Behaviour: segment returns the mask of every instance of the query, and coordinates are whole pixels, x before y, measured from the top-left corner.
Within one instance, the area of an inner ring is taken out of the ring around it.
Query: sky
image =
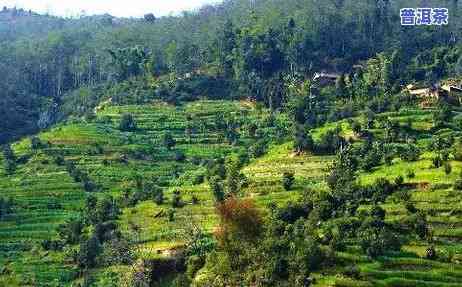
[[[177,13],[186,10],[191,10],[200,7],[205,4],[219,3],[221,0],[131,0],[127,1],[123,0],[0,0],[0,7],[13,7],[22,8],[36,12],[69,17],[79,15],[84,11],[86,15],[103,14],[108,13],[114,16],[121,17],[140,17],[148,13],[152,13],[158,17]]]

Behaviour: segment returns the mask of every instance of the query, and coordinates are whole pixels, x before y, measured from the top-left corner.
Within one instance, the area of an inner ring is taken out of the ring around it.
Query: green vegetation
[[[0,13],[0,70],[5,77],[0,83],[0,265],[0,286],[196,286],[460,286],[462,281],[462,123],[461,94],[453,91],[462,85],[462,57],[460,21],[461,2],[452,0],[450,26],[402,28],[396,20],[400,7],[418,6],[419,1],[376,1],[234,0],[181,15],[158,18],[152,13],[141,19],[118,19],[107,15],[62,19],[5,7]],[[410,85],[428,87],[428,95],[415,96]],[[426,1],[426,5],[440,6],[438,1]]]

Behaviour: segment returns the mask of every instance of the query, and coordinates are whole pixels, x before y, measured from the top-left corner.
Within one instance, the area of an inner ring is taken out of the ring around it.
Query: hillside
[[[57,280],[69,281],[76,276],[75,268],[67,263],[62,253],[39,251],[44,240],[56,238],[58,226],[79,213],[88,195],[82,182],[75,182],[66,168],[65,162],[73,162],[78,169],[89,176],[96,187],[90,191],[99,197],[106,195],[120,196],[130,188],[139,177],[143,181],[155,179],[156,184],[165,189],[166,202],[171,200],[173,187],[180,189],[187,206],[180,210],[172,224],[162,218],[157,220],[153,219],[153,215],[165,206],[156,208],[153,203],[145,202],[132,208],[127,208],[121,217],[122,229],[133,236],[128,226],[132,221],[142,229],[136,241],[157,244],[178,240],[176,224],[192,212],[206,213],[211,221],[203,224],[211,230],[214,226],[212,197],[205,186],[194,186],[192,182],[203,181],[206,161],[238,151],[251,143],[252,139],[243,134],[239,141],[244,145],[238,146],[228,143],[220,125],[220,120],[237,121],[243,128],[249,121],[256,122],[263,121],[267,115],[255,112],[251,105],[242,105],[238,102],[196,102],[179,107],[174,107],[161,103],[150,106],[109,106],[103,109],[92,122],[78,122],[60,125],[33,139],[41,142],[32,149],[30,139],[26,139],[12,146],[16,157],[22,159],[11,175],[7,175],[2,167],[1,195],[14,200],[13,214],[4,217],[0,223],[2,254],[2,282],[7,285],[30,286],[42,285]],[[129,132],[121,132],[118,126],[122,115],[128,113],[132,114],[137,124],[136,130]],[[168,131],[176,142],[175,148],[169,150],[162,145],[161,136]],[[196,195],[201,205],[191,205],[191,195]],[[270,137],[275,132],[263,127]],[[186,131],[188,125],[190,132],[187,137]],[[184,154],[179,160],[178,153]]]
[[[0,227],[2,252],[1,283],[6,286],[46,286],[52,282],[68,285],[79,277],[77,269],[68,256],[69,251],[44,249],[43,241],[57,238],[58,226],[79,214],[91,194],[101,198],[107,195],[125,198],[132,196],[140,179],[143,184],[152,179],[165,190],[165,203],[160,205],[141,197],[124,207],[118,220],[122,231],[137,246],[136,253],[144,259],[169,258],[171,252],[183,246],[188,239],[185,234],[190,223],[197,224],[207,234],[212,234],[219,223],[215,213],[214,198],[209,186],[202,182],[207,170],[205,160],[238,153],[243,148],[252,144],[252,137],[246,134],[248,123],[260,121],[269,137],[278,131],[264,126],[266,115],[244,102],[205,101],[174,107],[161,103],[143,106],[106,106],[89,122],[72,122],[60,125],[40,134],[32,150],[30,138],[12,145],[19,163],[11,176],[2,171],[1,193],[13,199],[13,212],[3,217]],[[388,165],[382,163],[368,172],[359,171],[358,182],[363,185],[371,184],[381,177],[394,182],[398,176],[403,176],[402,188],[390,195],[381,205],[387,213],[386,222],[398,224],[408,221],[411,215],[408,204],[425,213],[432,232],[432,244],[440,256],[435,260],[426,259],[427,241],[416,237],[403,245],[400,252],[388,252],[383,256],[372,259],[364,255],[354,241],[346,241],[343,251],[337,251],[335,265],[313,275],[317,283],[313,286],[460,286],[462,271],[457,262],[462,259],[462,247],[460,243],[460,192],[452,188],[462,170],[462,164],[451,156],[448,162],[453,168],[448,176],[442,168],[434,168],[432,161],[436,152],[427,151],[416,161],[409,162],[396,158]],[[335,156],[328,155],[298,155],[293,152],[293,142],[279,143],[274,140],[266,155],[255,159],[242,169],[247,183],[240,192],[241,196],[254,199],[260,209],[268,211],[271,202],[281,207],[296,204],[306,192],[320,192],[329,190],[325,180]],[[437,135],[459,134],[459,128],[435,130],[432,126],[431,110],[404,110],[399,112],[385,113],[376,116],[405,125],[412,122],[410,127],[419,147],[426,151],[431,139]],[[239,119],[240,146],[226,143],[225,133],[216,126],[222,117]],[[76,182],[66,168],[65,162],[73,161],[79,170],[87,174],[96,187],[89,191],[82,182]],[[342,135],[353,135],[351,120],[346,120],[312,131],[317,139],[334,126],[342,125]],[[138,127],[130,132],[121,132],[119,126],[122,114],[132,114]],[[281,184],[282,173],[294,170],[295,182],[288,192]],[[166,148],[160,140],[167,130],[177,142],[171,151]],[[174,215],[168,215],[175,191],[179,191],[184,207],[174,208]],[[199,281],[208,276],[207,265],[196,275]],[[190,121],[198,125],[191,134],[186,132]],[[383,135],[381,129],[370,129],[379,138]],[[371,204],[361,204],[358,210],[369,210]],[[179,150],[185,155],[184,159],[174,159]],[[353,273],[350,266],[357,266]],[[64,162],[58,160],[62,154]]]

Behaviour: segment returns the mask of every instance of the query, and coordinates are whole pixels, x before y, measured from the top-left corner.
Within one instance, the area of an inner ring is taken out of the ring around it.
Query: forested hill
[[[352,67],[384,51],[370,69],[386,70],[387,90],[396,92],[400,84],[413,80],[433,82],[440,78],[461,74],[460,46],[461,30],[460,12],[461,8],[459,1],[424,1],[426,6],[447,6],[450,10],[450,25],[443,27],[412,27],[404,28],[400,25],[399,8],[421,6],[421,1],[332,0],[326,1],[302,0],[231,0],[215,6],[206,6],[194,12],[185,12],[181,16],[156,18],[149,14],[143,19],[118,19],[108,15],[70,19],[39,15],[30,11],[4,9],[0,14],[0,74],[0,142],[4,142],[46,127],[70,115],[85,115],[103,99],[113,98],[128,101],[124,96],[129,86],[137,88],[136,102],[162,98],[174,101],[207,95],[224,98],[252,97],[274,109],[280,108],[290,93],[289,88],[317,71],[328,70],[352,74]],[[376,88],[375,80],[369,78],[368,86]],[[126,79],[141,81],[135,84]]]

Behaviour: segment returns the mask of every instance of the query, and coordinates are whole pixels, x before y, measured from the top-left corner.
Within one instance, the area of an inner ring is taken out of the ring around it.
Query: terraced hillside
[[[313,286],[462,286],[462,257],[461,233],[462,218],[461,213],[462,192],[453,189],[453,184],[462,172],[462,163],[452,157],[448,160],[452,170],[450,174],[446,173],[443,167],[435,168],[432,161],[437,152],[425,151],[418,161],[410,162],[395,158],[391,165],[382,164],[369,172],[360,172],[358,182],[363,185],[370,184],[380,178],[385,178],[393,182],[399,176],[404,176],[405,195],[403,200],[401,192],[390,196],[382,206],[387,212],[387,222],[400,223],[411,214],[404,205],[411,203],[418,209],[425,213],[434,238],[432,244],[440,256],[438,260],[428,260],[425,255],[430,244],[425,240],[415,238],[406,243],[400,252],[390,252],[374,260],[363,254],[356,242],[351,242],[344,252],[337,252],[337,266],[314,275],[318,282]],[[333,156],[316,156],[308,154],[297,156],[293,153],[292,142],[273,146],[265,156],[254,161],[243,170],[249,178],[249,187],[245,189],[247,195],[256,199],[260,206],[265,206],[272,201],[281,206],[290,202],[297,202],[305,191],[326,190],[325,178]],[[433,130],[431,111],[407,110],[402,112],[381,114],[379,118],[392,120],[404,125],[411,121],[413,133],[417,138],[417,145],[427,151],[430,140],[436,135],[450,133],[457,137],[459,133],[457,128]],[[313,134],[317,137],[328,129],[340,125],[343,130],[342,134],[347,137],[354,134],[347,120],[314,130]],[[295,187],[290,191],[285,191],[281,183],[281,175],[286,171],[295,171]],[[383,129],[370,130],[379,138],[383,136]],[[353,275],[347,271],[353,266],[358,266],[357,274]],[[371,206],[363,205],[359,209],[368,210]]]
[[[108,106],[101,108],[96,118],[88,122],[77,121],[61,125],[41,134],[39,147],[31,148],[31,139],[26,139],[12,146],[19,163],[12,175],[1,169],[0,194],[14,199],[14,212],[0,220],[0,286],[40,286],[69,284],[78,274],[77,268],[68,262],[65,252],[44,251],[41,247],[43,240],[55,238],[57,227],[67,219],[77,215],[89,193],[81,182],[75,182],[59,159],[60,155],[86,173],[97,187],[92,193],[101,196],[108,194],[121,196],[140,179],[154,179],[165,191],[166,204],[159,205],[150,200],[140,202],[124,209],[119,221],[124,233],[137,243],[140,255],[145,258],[166,256],[184,243],[184,226],[195,222],[210,234],[217,225],[213,195],[208,184],[202,179],[207,171],[205,162],[210,159],[235,153],[252,145],[255,140],[249,132],[248,125],[253,122],[259,123],[259,129],[274,140],[265,156],[254,159],[241,170],[249,182],[241,191],[241,196],[253,198],[261,209],[266,209],[271,202],[283,207],[289,202],[298,202],[305,192],[328,191],[325,179],[334,155],[294,154],[292,141],[278,143],[286,122],[282,115],[269,128],[267,114],[244,102],[222,102],[202,101],[178,107],[157,103],[150,106]],[[399,223],[410,216],[408,202],[425,213],[434,238],[432,244],[439,255],[434,261],[427,258],[428,242],[417,237],[407,242],[399,252],[387,252],[385,256],[372,259],[365,255],[356,242],[350,242],[344,251],[335,253],[338,260],[335,266],[314,274],[318,286],[462,286],[462,215],[462,193],[452,187],[462,171],[462,163],[451,154],[448,161],[452,168],[449,174],[443,167],[435,168],[432,163],[437,151],[428,150],[428,145],[436,135],[459,135],[459,129],[453,125],[440,130],[432,127],[431,111],[405,110],[399,112],[378,115],[378,119],[388,119],[407,125],[417,144],[424,152],[417,161],[405,161],[396,157],[388,165],[383,163],[369,171],[361,171],[357,181],[362,185],[371,184],[381,177],[394,181],[399,176],[403,176],[405,189],[388,197],[382,206],[387,212],[386,221]],[[317,140],[328,130],[340,125],[343,136],[357,142],[363,141],[352,132],[352,124],[349,119],[311,131]],[[237,120],[240,145],[230,143],[226,131],[221,128],[221,123]],[[119,127],[122,114],[132,114],[137,124],[137,129],[130,132],[122,132]],[[282,186],[282,174],[289,171],[294,171],[295,181],[293,188],[287,192]],[[170,203],[178,191],[185,205],[170,216],[166,216],[172,209]],[[165,132],[170,132],[177,143],[169,150],[162,141]],[[385,136],[383,127],[369,130],[378,138]],[[368,210],[370,205],[362,205],[359,210]],[[352,266],[357,266],[357,272],[348,272]],[[185,157],[177,158],[180,151]],[[208,271],[203,269],[198,276]]]
[[[140,228],[134,241],[156,247],[156,251],[167,242],[168,248],[181,244],[180,229],[174,227],[186,221],[192,214],[200,219],[210,231],[214,225],[212,197],[205,184],[196,185],[203,181],[206,160],[224,156],[247,146],[254,141],[243,129],[250,122],[260,122],[262,132],[275,135],[282,130],[265,127],[266,113],[256,111],[252,104],[241,102],[201,101],[179,107],[158,103],[148,106],[108,106],[99,111],[96,118],[89,122],[76,121],[61,125],[39,135],[40,141],[34,148],[29,138],[12,146],[19,163],[13,173],[7,174],[3,167],[0,171],[0,196],[13,199],[15,211],[0,220],[0,286],[42,286],[56,282],[69,282],[76,277],[75,267],[66,263],[66,256],[61,252],[44,251],[41,247],[43,240],[56,238],[58,226],[79,213],[88,194],[82,182],[75,182],[66,169],[64,162],[71,162],[95,184],[92,194],[99,196],[108,195],[120,196],[140,178],[153,180],[165,189],[166,202],[170,200],[174,189],[180,189],[186,207],[179,210],[173,223],[164,218],[155,219],[154,215],[165,207],[158,207],[152,202],[143,202],[133,208],[127,208],[121,218],[123,230],[132,237],[134,225]],[[134,131],[122,132],[119,128],[122,114],[132,114],[138,127]],[[231,120],[240,137],[238,146],[228,140],[223,129]],[[171,133],[177,145],[169,149],[162,143],[162,137],[166,132]],[[200,203],[191,204],[193,194]],[[146,256],[151,256],[154,250],[150,249]]]

